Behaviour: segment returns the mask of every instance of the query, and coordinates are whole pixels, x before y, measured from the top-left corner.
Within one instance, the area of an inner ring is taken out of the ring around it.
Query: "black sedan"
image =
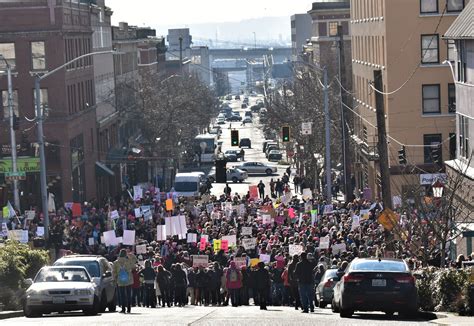
[[[227,117],[227,121],[232,122],[241,121],[242,119],[243,118],[239,115],[234,115],[230,116],[228,119]]]
[[[334,295],[332,303],[332,311],[339,312],[341,317],[350,317],[356,311],[382,311],[389,315],[397,312],[401,315],[412,316],[416,314],[417,310],[417,292],[415,284],[415,279],[405,262],[399,259],[391,259],[359,258],[354,260],[350,263],[341,279],[334,288]]]

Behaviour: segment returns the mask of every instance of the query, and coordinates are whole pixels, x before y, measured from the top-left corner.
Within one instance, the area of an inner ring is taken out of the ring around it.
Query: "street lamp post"
[[[8,92],[9,121],[10,127],[11,148],[12,164],[12,171],[15,176],[13,180],[13,184],[14,204],[19,211],[20,207],[20,202],[18,184],[18,180],[16,179],[17,167],[17,157],[16,140],[14,126],[14,119],[13,98],[12,75],[11,71],[11,67],[5,57],[0,54],[0,59],[4,61],[6,65],[7,72]]]
[[[119,52],[112,50],[104,51],[88,53],[75,58],[68,62],[42,75],[37,74],[35,77],[35,100],[38,140],[40,160],[40,176],[41,198],[42,207],[44,222],[44,234],[45,240],[49,240],[49,223],[48,200],[46,173],[46,163],[44,147],[44,141],[43,122],[44,120],[43,111],[41,107],[41,99],[40,84],[42,80],[63,69],[72,63],[87,57],[104,54],[118,54]]]

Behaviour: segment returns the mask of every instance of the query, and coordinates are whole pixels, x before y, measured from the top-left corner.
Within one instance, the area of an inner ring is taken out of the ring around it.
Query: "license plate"
[[[61,297],[53,297],[52,301],[54,305],[55,304],[64,304],[65,302],[65,298]]]
[[[372,286],[377,287],[385,287],[386,285],[386,280],[384,279],[373,279],[372,282]]]

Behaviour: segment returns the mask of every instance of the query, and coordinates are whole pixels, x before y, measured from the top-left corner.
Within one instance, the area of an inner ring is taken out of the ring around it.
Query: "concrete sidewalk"
[[[474,325],[474,317],[464,316],[459,316],[451,313],[447,313],[443,312],[441,313],[436,313],[437,319],[431,321],[431,323],[438,325],[454,325],[458,326],[458,325],[462,326],[466,325]]]
[[[0,320],[4,319],[20,317],[24,316],[23,311],[0,311]]]

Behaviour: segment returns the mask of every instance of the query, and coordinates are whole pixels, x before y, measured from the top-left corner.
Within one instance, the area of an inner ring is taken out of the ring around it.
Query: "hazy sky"
[[[244,19],[264,17],[265,16],[290,16],[295,13],[301,13],[306,12],[311,8],[312,0],[239,0],[235,1],[227,0],[115,0],[106,0],[107,6],[111,7],[114,12],[112,17],[114,25],[123,20],[136,26],[177,25],[216,22],[239,21]]]

